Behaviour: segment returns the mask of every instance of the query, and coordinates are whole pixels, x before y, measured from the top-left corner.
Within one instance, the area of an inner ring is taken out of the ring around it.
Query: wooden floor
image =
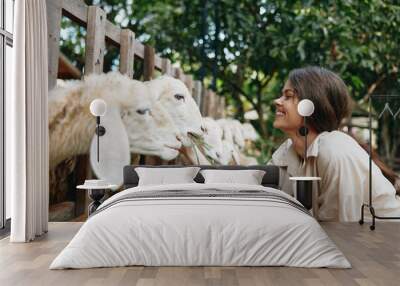
[[[350,261],[354,268],[348,270],[334,269],[311,269],[280,267],[133,267],[78,270],[48,270],[49,264],[73,236],[80,227],[82,223],[50,223],[49,233],[43,237],[29,244],[10,244],[7,237],[0,241],[0,286],[35,285],[69,286],[82,285],[138,285],[142,286],[165,285],[169,286],[188,285],[247,285],[251,286],[274,285],[400,285],[400,223],[379,222],[374,233],[369,230],[368,225],[328,223],[322,225]]]

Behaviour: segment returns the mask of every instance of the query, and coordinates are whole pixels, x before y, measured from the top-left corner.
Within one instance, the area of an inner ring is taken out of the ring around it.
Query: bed
[[[252,166],[248,167],[232,166],[198,166],[202,169],[230,169],[237,170],[252,169],[265,170],[261,185],[205,183],[200,172],[195,178],[195,183],[143,186],[138,186],[139,178],[135,170],[136,166],[125,166],[124,171],[124,182],[125,190],[106,200],[84,224],[72,240],[50,265],[50,269],[109,267],[136,265],[153,266],[276,266],[350,268],[350,264],[342,253],[330,239],[319,224],[299,202],[278,189],[279,177],[279,169],[275,166]]]

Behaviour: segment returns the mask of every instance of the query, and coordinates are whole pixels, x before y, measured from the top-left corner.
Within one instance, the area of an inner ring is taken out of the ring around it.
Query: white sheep
[[[223,165],[228,165],[232,164],[239,165],[240,163],[240,153],[232,142],[223,138],[224,131],[219,124],[220,120],[217,121],[211,118],[203,118],[203,122],[205,129],[205,133],[204,137],[205,145],[204,150],[205,154],[211,158],[216,162]],[[230,128],[226,130],[230,132]]]
[[[180,150],[180,161],[186,164],[201,164],[205,165],[211,163],[206,157],[203,151],[203,146],[201,146],[203,139],[203,134],[202,117],[199,108],[185,84],[180,80],[174,78],[164,74],[163,76],[147,82],[145,82],[158,102],[162,105],[169,114],[180,133],[178,137],[183,146]]]
[[[241,124],[238,120],[230,118],[225,118],[227,119],[220,119],[218,120],[218,124],[220,125],[223,130],[223,139],[224,139],[234,144],[241,150],[243,149],[245,145],[245,141],[243,137],[242,129],[242,125]]]
[[[54,167],[64,160],[80,154],[87,154],[95,129],[95,118],[90,114],[89,106],[92,100],[96,98],[102,98],[110,105],[116,105],[120,108],[123,121],[128,133],[131,152],[141,154],[155,155],[167,160],[175,158],[181,145],[177,137],[179,133],[170,116],[154,98],[146,85],[139,81],[133,80],[117,72],[112,72],[105,74],[91,74],[82,81],[75,81],[67,82],[64,87],[52,90],[49,97],[49,122],[50,144],[50,168]]]
[[[202,126],[202,117],[199,109],[190,92],[186,86],[182,81],[167,75],[164,75],[151,81],[145,82],[156,99],[165,109],[169,114],[180,133],[179,138],[184,146],[188,147],[192,146],[192,137],[200,137],[203,135]]]
[[[257,164],[256,158],[247,156],[243,153],[245,146],[245,140],[255,140],[258,136],[253,126],[249,125],[248,123],[242,124],[236,119],[227,118],[225,119],[220,119],[217,121],[223,130],[224,153],[222,156],[222,161],[232,160],[233,158],[233,163],[243,165],[250,165]]]
[[[207,118],[203,118],[204,134],[204,140],[205,144],[204,149],[205,154],[213,160],[222,164],[221,160],[223,153],[223,144],[222,142],[223,130],[215,120],[209,117],[205,117]]]
[[[244,140],[255,141],[259,138],[259,136],[257,132],[253,126],[252,124],[248,123],[243,123],[242,126],[242,132]]]

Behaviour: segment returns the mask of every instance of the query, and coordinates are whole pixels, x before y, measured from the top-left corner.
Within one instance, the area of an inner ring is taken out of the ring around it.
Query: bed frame
[[[268,187],[279,189],[279,167],[272,165],[241,166],[225,166],[227,165],[221,166],[199,165],[182,166],[184,165],[162,165],[158,166],[142,165],[130,165],[124,167],[123,172],[123,181],[124,189],[135,187],[138,185],[139,178],[135,170],[136,167],[161,168],[169,168],[190,167],[194,166],[203,169],[234,170],[241,170],[254,169],[267,171],[262,180],[262,185]],[[198,183],[204,183],[204,179],[200,173],[198,173],[194,180]]]

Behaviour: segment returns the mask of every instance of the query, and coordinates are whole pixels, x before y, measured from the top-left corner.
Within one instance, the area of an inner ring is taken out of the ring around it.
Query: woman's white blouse
[[[307,164],[304,165],[292,146],[292,141],[289,139],[283,143],[273,155],[269,164],[280,166],[280,188],[287,193],[294,195],[295,183],[288,179],[293,176],[314,176],[321,177],[321,181],[314,183],[314,204],[314,212],[319,220],[326,221],[358,221],[360,217],[360,209],[363,202],[369,202],[369,158],[368,153],[350,136],[340,131],[322,132],[308,148]],[[379,168],[372,161],[372,197],[376,215],[387,216],[400,216],[400,198],[396,196],[394,187],[384,176]]]

